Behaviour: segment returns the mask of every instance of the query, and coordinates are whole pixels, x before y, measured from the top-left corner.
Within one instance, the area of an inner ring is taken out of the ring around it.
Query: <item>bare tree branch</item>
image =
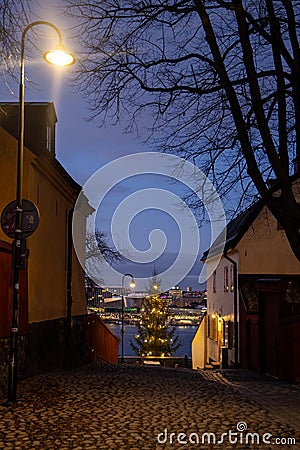
[[[8,85],[8,75],[14,76],[15,72],[18,68],[20,48],[19,49],[20,34],[24,28],[29,23],[28,19],[28,15],[30,12],[30,3],[26,0],[1,0],[0,5],[0,55],[1,59],[0,68],[0,75],[6,84]]]
[[[98,230],[95,234],[87,232],[86,237],[86,260],[91,259],[89,258],[96,257],[100,263],[104,259],[111,262],[113,261],[120,262],[124,259],[122,255],[116,250],[108,245],[105,234]]]
[[[107,121],[115,123],[126,118],[126,130],[138,130],[144,114],[154,119],[146,139],[156,144],[160,151],[171,152],[192,160],[211,178],[223,199],[235,197],[238,205],[245,206],[259,195],[285,230],[292,249],[300,261],[300,211],[292,186],[291,174],[294,159],[300,161],[300,0],[231,0],[181,0],[123,0],[67,0],[65,12],[78,20],[77,37],[82,52],[73,83],[88,98],[91,109],[91,118],[101,124]],[[279,196],[273,196],[267,185],[271,178],[276,179]],[[191,196],[190,201],[195,208],[199,207]]]

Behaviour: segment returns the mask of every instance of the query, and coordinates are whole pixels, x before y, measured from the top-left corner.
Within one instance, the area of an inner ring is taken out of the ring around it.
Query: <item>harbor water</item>
[[[179,336],[179,342],[182,344],[173,356],[184,357],[182,356],[186,355],[191,358],[191,344],[198,327],[196,326],[176,326],[175,336]],[[135,342],[134,336],[138,333],[138,327],[134,325],[129,325],[125,324],[124,327],[124,356],[136,356],[130,344],[131,341]],[[121,324],[108,324],[109,328],[121,339]],[[120,339],[119,348],[119,356],[121,353],[121,341]]]

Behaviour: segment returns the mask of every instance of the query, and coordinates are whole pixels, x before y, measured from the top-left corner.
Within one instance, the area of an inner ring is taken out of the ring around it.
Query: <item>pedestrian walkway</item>
[[[18,387],[18,403],[6,406],[4,393],[0,395],[0,449],[31,450],[103,449],[107,450],[206,449],[286,449],[300,449],[300,435],[293,423],[287,424],[285,418],[249,398],[244,392],[238,392],[237,384],[246,385],[245,380],[233,379],[235,375],[221,371],[210,374],[193,370],[133,365],[116,365],[101,363],[70,371],[41,375],[21,382]],[[265,384],[270,404],[279,396],[277,388],[272,392],[271,385]],[[287,394],[293,391],[294,399],[299,401],[299,390],[286,386]]]
[[[202,371],[202,376],[210,380],[214,380],[219,383],[227,384],[236,391],[259,404],[270,411],[276,416],[286,423],[293,426],[296,430],[300,432],[300,387],[253,373],[246,370],[215,370],[211,371]]]

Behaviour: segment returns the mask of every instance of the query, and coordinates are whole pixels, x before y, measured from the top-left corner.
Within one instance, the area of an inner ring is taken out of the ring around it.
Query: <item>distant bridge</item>
[[[125,295],[124,298],[124,306],[127,307],[134,307],[141,308],[142,304],[143,301],[146,295],[146,293],[133,293],[135,294]],[[106,298],[104,300],[104,305],[109,306],[120,308],[122,307],[122,297],[120,296],[112,296],[114,297]]]

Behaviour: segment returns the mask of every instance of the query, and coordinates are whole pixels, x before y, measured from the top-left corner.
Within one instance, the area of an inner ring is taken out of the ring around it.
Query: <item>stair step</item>
[[[211,362],[211,365],[214,367],[212,368],[218,369],[216,368],[220,368],[220,363],[218,362]]]

